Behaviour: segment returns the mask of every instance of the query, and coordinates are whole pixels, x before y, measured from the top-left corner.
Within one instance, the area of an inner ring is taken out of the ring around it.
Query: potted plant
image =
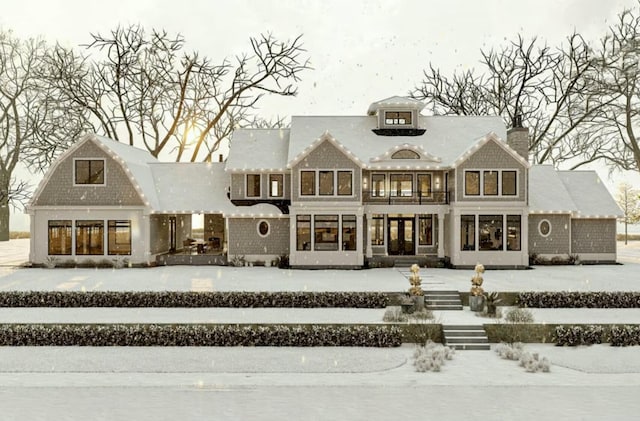
[[[484,296],[486,302],[487,314],[488,316],[495,317],[497,316],[497,306],[502,300],[497,292],[492,292],[490,293],[486,293]]]
[[[481,274],[486,270],[482,264],[478,263],[475,267],[475,274],[471,280],[472,286],[470,291],[469,302],[470,310],[477,312],[483,311],[485,302],[484,291],[482,287],[483,279]]]
[[[410,269],[412,274],[409,277],[409,281],[411,285],[409,289],[409,294],[413,301],[415,310],[420,311],[424,309],[424,292],[421,287],[421,277],[419,276],[419,272],[420,268],[417,264],[413,264]]]

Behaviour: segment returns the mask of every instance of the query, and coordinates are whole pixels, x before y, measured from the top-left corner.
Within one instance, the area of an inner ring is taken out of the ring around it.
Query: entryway
[[[388,255],[415,255],[414,227],[415,223],[415,219],[412,215],[411,217],[388,217]]]

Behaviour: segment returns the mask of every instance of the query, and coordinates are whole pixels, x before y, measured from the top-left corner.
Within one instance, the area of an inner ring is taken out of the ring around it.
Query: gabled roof
[[[415,109],[421,111],[425,107],[424,103],[418,100],[412,98],[406,97],[397,96],[393,96],[373,103],[369,106],[367,113],[369,115],[375,115],[379,109]]]
[[[475,143],[489,132],[493,132],[501,139],[506,139],[506,130],[501,117],[471,116],[419,116],[419,126],[427,130],[424,134],[417,136],[380,136],[371,131],[377,127],[377,116],[293,116],[291,125],[288,150],[289,164],[323,134],[328,131],[335,140],[349,153],[363,162],[363,168],[369,168],[372,159],[382,156],[395,146],[407,144],[417,148],[421,148],[428,153],[441,159],[440,168],[452,167],[457,159]]]
[[[291,168],[303,159],[324,142],[329,142],[357,165],[361,167],[365,164],[341,143],[337,140],[327,131],[316,139],[304,149],[295,156],[287,163],[287,167]]]
[[[105,137],[96,135],[91,133],[84,136],[80,139],[56,159],[47,172],[34,193],[29,206],[36,202],[44,186],[48,183],[51,176],[60,164],[69,156],[87,142],[91,142],[100,148],[107,154],[114,158],[121,166],[129,178],[141,198],[148,206],[152,206],[157,203],[153,186],[153,182],[150,171],[148,167],[148,163],[158,162],[156,158],[146,151]]]
[[[529,209],[531,213],[573,213],[579,210],[554,167],[550,165],[532,165],[529,171]]]
[[[454,162],[453,167],[456,167],[465,161],[483,146],[489,142],[493,142],[500,147],[526,168],[531,167],[527,160],[526,160],[505,142],[494,132],[490,132],[479,139],[468,147]]]
[[[232,143],[226,163],[226,170],[229,172],[238,172],[255,171],[264,172],[268,171],[275,172],[281,172],[285,170],[287,165],[287,155],[289,144],[289,129],[239,129],[234,132],[232,138]]]
[[[558,171],[558,176],[562,181],[570,195],[573,201],[578,206],[578,213],[576,216],[580,218],[612,218],[622,217],[623,213],[613,198],[604,184],[595,171],[573,171]]]
[[[614,218],[622,216],[622,212],[595,171],[557,171],[550,165],[533,165],[529,172],[529,208],[531,213],[570,213],[576,218]]]

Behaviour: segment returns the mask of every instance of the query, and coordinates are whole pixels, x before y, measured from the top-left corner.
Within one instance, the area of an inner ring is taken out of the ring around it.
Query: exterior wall
[[[248,198],[246,196],[246,173],[233,173],[231,176],[231,180],[230,191],[232,200],[263,199],[286,200],[291,200],[291,174],[287,173],[261,173],[261,197],[259,198],[254,197]],[[269,174],[284,174],[284,197],[269,197]],[[250,174],[254,174],[257,172],[250,172]]]
[[[572,253],[571,248],[572,225],[570,215],[564,215],[537,214],[529,216],[529,254],[546,255],[567,255]],[[544,238],[539,231],[539,223],[544,220],[550,221],[551,229],[550,234]]]
[[[456,188],[456,178],[455,176],[456,172],[455,170],[451,170],[447,172],[447,174],[445,186],[447,190],[449,193],[449,202],[452,203],[456,201],[456,191],[458,191]]]
[[[289,232],[290,230],[288,218],[228,218],[228,252],[229,256],[242,255],[249,261],[254,260],[262,260],[274,258],[284,254],[289,254]],[[266,221],[270,226],[268,234],[263,238],[258,232],[258,224],[262,221]]]
[[[61,162],[50,176],[47,182],[33,206],[77,206],[81,204],[86,207],[91,206],[111,206],[115,205],[126,206],[140,206],[144,204],[122,167],[100,148],[93,143],[89,141],[80,146],[72,155],[67,157]],[[88,158],[105,159],[105,185],[94,186],[88,185],[74,186],[74,158]]]
[[[104,260],[112,261],[117,256],[108,254],[108,237],[107,220],[131,220],[131,254],[118,256],[129,261],[133,264],[151,264],[151,257],[148,252],[149,220],[147,216],[143,214],[143,210],[138,208],[122,209],[95,208],[88,212],[86,208],[58,208],[56,209],[33,209],[31,214],[32,224],[30,262],[36,264],[44,264],[48,257],[48,220],[72,220],[72,234],[71,255],[59,255],[53,256],[60,262],[72,261],[80,263],[86,261],[100,262]],[[76,220],[104,220],[104,255],[75,255],[76,238],[75,224]]]
[[[616,250],[617,245],[616,240],[616,219],[571,219],[571,226],[572,254],[577,254],[582,261],[589,260],[615,260]],[[601,259],[596,259],[598,254],[610,256],[602,256]]]
[[[312,151],[308,155],[292,168],[291,175],[291,199],[293,202],[308,201],[328,201],[332,202],[361,201],[361,193],[362,189],[361,180],[361,170],[359,166],[338,149],[330,141],[324,141]],[[336,170],[353,170],[353,178],[352,182],[353,196],[300,196],[300,170],[315,170],[317,169]]]
[[[488,201],[497,202],[526,201],[526,188],[528,181],[527,169],[518,161],[493,141],[489,141],[473,154],[465,161],[457,167],[457,178],[455,181],[456,201],[463,202],[467,202],[471,201],[478,202]],[[496,196],[486,197],[464,197],[464,183],[465,179],[464,174],[464,170],[474,170],[476,169],[480,170],[505,169],[512,169],[517,170],[518,195],[511,197]],[[450,189],[453,184],[450,177]]]

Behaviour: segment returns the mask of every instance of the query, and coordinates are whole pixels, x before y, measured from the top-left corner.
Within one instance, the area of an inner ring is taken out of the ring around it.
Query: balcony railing
[[[449,204],[449,200],[450,192],[446,191],[431,191],[430,193],[415,191],[392,192],[390,195],[388,191],[384,193],[369,191],[363,191],[363,201],[371,203],[381,203],[392,205],[396,204],[411,205],[416,205]]]

